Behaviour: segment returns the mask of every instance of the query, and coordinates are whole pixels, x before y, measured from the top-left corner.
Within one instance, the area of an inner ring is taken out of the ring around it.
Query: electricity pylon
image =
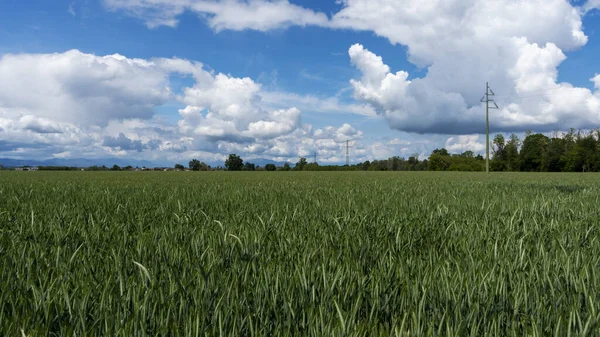
[[[486,173],[489,173],[489,142],[490,144],[489,137],[489,109],[497,109],[499,108],[493,99],[490,99],[490,96],[495,96],[495,94],[489,86],[488,82],[486,82],[486,92],[484,96],[480,101],[486,103]],[[490,102],[494,104],[494,106],[490,106]]]
[[[346,166],[349,167],[350,157],[349,149],[352,147],[354,147],[349,144],[350,140],[346,140],[345,142],[345,146],[346,150],[345,149],[346,162]],[[343,143],[344,142],[339,142],[339,143]]]

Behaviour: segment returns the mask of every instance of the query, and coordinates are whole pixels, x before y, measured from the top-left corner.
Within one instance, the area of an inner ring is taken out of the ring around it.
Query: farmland
[[[600,228],[600,176],[595,174],[568,174],[385,172],[176,172],[170,173],[118,172],[0,172],[0,336],[470,336],[575,336],[600,334]]]

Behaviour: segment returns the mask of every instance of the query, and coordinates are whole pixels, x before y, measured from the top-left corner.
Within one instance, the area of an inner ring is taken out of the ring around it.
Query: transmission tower
[[[345,143],[345,150],[346,162],[346,166],[349,167],[350,157],[349,149],[354,146],[350,145],[350,140],[347,140],[343,142],[338,142],[341,143]]]
[[[489,136],[489,109],[497,109],[499,108],[493,99],[490,99],[490,96],[495,96],[495,94],[489,86],[488,82],[486,82],[486,92],[484,96],[480,101],[486,103],[486,173],[489,173],[489,143],[490,145]],[[490,106],[490,103],[493,103],[493,106]]]
[[[317,163],[317,153],[315,150],[314,155],[314,163]]]

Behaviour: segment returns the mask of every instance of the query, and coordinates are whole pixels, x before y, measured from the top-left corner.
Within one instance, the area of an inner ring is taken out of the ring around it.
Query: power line
[[[550,89],[546,89],[527,91],[522,91],[517,94],[511,95],[500,95],[496,96],[497,101],[507,101],[511,99],[519,99],[530,98],[545,97],[547,93],[552,92],[558,90],[569,90],[584,89],[590,91],[593,95],[594,91],[587,87],[572,87],[559,86]]]
[[[510,104],[512,103],[521,105],[522,104],[526,104],[526,107],[541,107],[547,105],[553,105],[557,103],[555,102],[550,101],[530,102],[513,102],[509,100],[505,100],[499,99],[501,100],[496,100],[494,101],[506,104]],[[586,105],[592,103],[590,98],[586,98],[583,100],[578,101],[571,103],[569,103],[569,106],[573,106]]]
[[[490,174],[489,173],[489,109],[499,109],[498,105],[497,105],[493,99],[490,99],[490,96],[495,96],[495,94],[491,88],[490,88],[488,83],[486,81],[486,92],[481,101],[486,103],[486,173]],[[490,103],[494,103],[494,106],[490,107]]]
[[[521,91],[519,94],[515,95],[502,95],[496,96],[497,98],[512,97],[518,97],[522,95],[520,94],[524,94],[527,96],[521,96],[524,97],[529,97],[529,94],[538,93],[544,93],[562,89],[566,88],[564,87],[556,87],[554,88],[549,89],[545,89],[526,91]]]

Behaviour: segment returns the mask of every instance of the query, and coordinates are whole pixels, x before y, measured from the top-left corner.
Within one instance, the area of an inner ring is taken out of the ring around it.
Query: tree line
[[[555,132],[552,138],[540,133],[526,132],[523,141],[514,133],[506,139],[501,133],[495,136],[491,144],[490,171],[553,172],[600,172],[600,130],[584,131],[578,131],[572,129],[567,133],[560,135]],[[284,171],[294,170],[311,171],[336,171],[349,170],[356,171],[360,170],[369,171],[485,171],[485,158],[481,155],[468,150],[458,154],[450,154],[444,147],[433,151],[427,159],[420,160],[418,155],[411,156],[407,159],[396,156],[382,160],[366,161],[348,166],[332,165],[320,165],[316,163],[308,163],[305,158],[301,158],[292,169],[289,165],[276,169]]]
[[[507,139],[501,134],[497,134],[491,143],[490,171],[551,172],[600,172],[600,130],[584,131],[578,131],[571,129],[568,133],[561,135],[555,132],[553,136],[549,137],[540,133],[526,132],[525,137],[522,141],[515,133],[511,134]],[[388,170],[393,171],[416,170],[443,171],[485,171],[485,158],[470,151],[466,151],[460,154],[450,154],[445,148],[434,150],[427,160],[419,161],[417,156],[404,160],[403,158],[393,157],[387,160],[360,163],[354,166],[355,169],[368,170]]]
[[[525,139],[521,142],[517,136],[513,134],[506,141],[502,135],[497,135],[493,141],[493,159],[490,167],[495,171],[553,172],[600,172],[600,130],[594,130],[587,132],[572,130],[560,137],[557,133],[551,137],[540,134],[526,133]]]
[[[600,172],[600,130],[584,131],[577,131],[572,129],[567,133],[560,135],[556,133],[551,137],[538,133],[527,132],[522,142],[516,134],[511,134],[507,139],[501,134],[497,134],[491,143],[491,150],[490,171],[554,172]],[[298,160],[293,167],[288,161],[278,168],[275,164],[267,164],[263,167],[245,161],[236,154],[230,154],[224,163],[224,167],[219,166],[214,168],[207,164],[196,159],[189,161],[187,169],[183,164],[177,164],[168,170],[178,170],[207,171],[211,170],[252,171],[260,170],[269,171],[387,171],[485,171],[485,160],[482,155],[469,151],[458,154],[451,154],[444,148],[433,150],[427,159],[420,160],[418,155],[411,156],[407,159],[398,156],[394,156],[387,159],[362,162],[350,165],[320,165],[316,162],[309,162],[304,156]],[[135,170],[140,168],[130,166],[120,167],[114,164],[111,168],[104,166],[92,166],[85,169],[92,171],[106,171]],[[81,168],[61,166],[40,166],[39,170],[79,170]],[[145,170],[166,170],[166,168],[159,168],[151,169],[141,168]]]

